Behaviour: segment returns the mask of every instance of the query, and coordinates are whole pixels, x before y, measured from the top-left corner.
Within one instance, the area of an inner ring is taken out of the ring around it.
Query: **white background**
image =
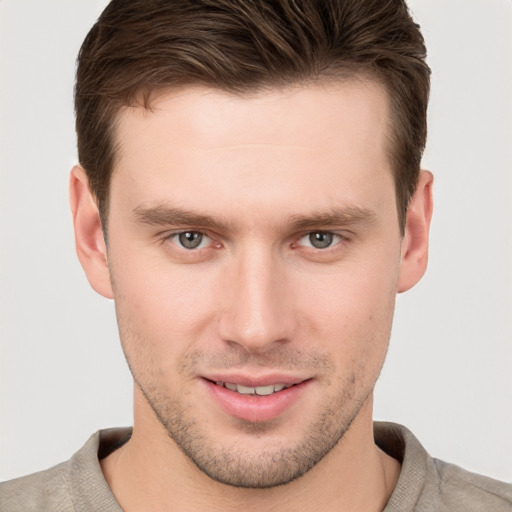
[[[504,480],[512,481],[512,122],[512,2],[508,0],[415,0],[410,3],[426,37],[433,77],[429,141],[424,163],[436,175],[436,204],[429,271],[418,287],[399,298],[389,357],[376,393],[376,417],[407,424],[433,455]],[[75,256],[67,196],[67,172],[76,161],[72,103],[74,60],[83,38],[105,4],[106,0],[0,0],[1,145],[0,149],[1,283],[0,480],[42,469],[68,458],[98,428],[131,424],[131,382],[118,341],[112,304],[91,291]]]

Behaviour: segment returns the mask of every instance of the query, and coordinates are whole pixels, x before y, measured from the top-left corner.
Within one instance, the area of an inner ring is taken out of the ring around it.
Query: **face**
[[[388,108],[386,95],[380,87],[369,81],[289,89],[241,97],[201,88],[168,93],[157,100],[152,111],[132,107],[121,114],[117,135],[121,153],[111,181],[108,258],[122,343],[140,396],[152,409],[172,440],[200,469],[217,481],[241,487],[267,487],[286,483],[308,471],[333,449],[356,417],[369,402],[387,350],[401,261],[401,246],[392,173],[386,150]]]

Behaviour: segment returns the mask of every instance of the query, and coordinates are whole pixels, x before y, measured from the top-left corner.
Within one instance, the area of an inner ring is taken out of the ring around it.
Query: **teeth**
[[[264,386],[256,387],[255,390],[256,394],[261,396],[265,396],[273,394],[275,391],[275,387],[274,385],[270,385],[268,386]]]
[[[251,395],[268,396],[287,388],[291,387],[291,385],[279,384],[263,386],[251,387],[233,383],[225,383],[219,381],[215,383],[220,386],[239,393],[245,395]]]
[[[247,395],[251,394],[255,394],[255,388],[251,387],[247,387],[242,385],[236,385],[236,389],[238,392],[238,393]]]

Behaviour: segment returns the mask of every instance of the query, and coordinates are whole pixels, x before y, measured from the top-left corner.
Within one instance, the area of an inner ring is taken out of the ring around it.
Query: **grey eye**
[[[178,238],[180,245],[186,249],[194,249],[198,248],[201,244],[203,240],[203,235],[201,232],[193,231],[183,232],[178,234]]]
[[[319,249],[323,249],[327,248],[332,245],[333,241],[333,233],[327,232],[314,232],[309,234],[309,241],[311,245],[315,248]]]

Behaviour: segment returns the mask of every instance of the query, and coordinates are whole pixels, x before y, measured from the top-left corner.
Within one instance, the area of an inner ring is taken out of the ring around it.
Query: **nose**
[[[233,259],[229,271],[223,276],[223,294],[225,298],[219,323],[219,335],[225,342],[242,346],[248,352],[255,353],[269,351],[291,340],[297,327],[293,312],[293,297],[287,283],[285,263],[267,249],[251,247]]]

